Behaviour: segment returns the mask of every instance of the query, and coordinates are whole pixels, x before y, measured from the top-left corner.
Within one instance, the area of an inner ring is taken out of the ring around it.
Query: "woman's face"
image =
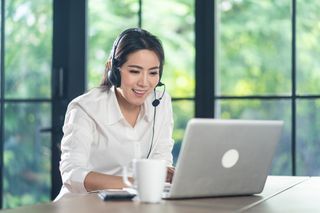
[[[128,104],[134,106],[141,106],[144,102],[147,97],[154,89],[158,83],[160,79],[160,62],[158,57],[155,52],[150,50],[144,49],[143,50],[139,50],[128,55],[127,60],[120,68],[121,86],[117,88],[117,92],[121,95],[119,102],[123,104]]]

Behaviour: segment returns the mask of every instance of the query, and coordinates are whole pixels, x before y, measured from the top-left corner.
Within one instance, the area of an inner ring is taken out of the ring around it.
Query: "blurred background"
[[[60,189],[61,183],[58,165],[60,157],[59,145],[62,134],[61,129],[67,104],[75,97],[100,84],[105,63],[117,35],[125,29],[132,27],[141,27],[153,33],[161,39],[165,50],[166,58],[162,80],[173,99],[175,145],[173,151],[175,163],[178,156],[186,124],[191,117],[211,117],[229,119],[277,119],[285,121],[285,128],[275,156],[270,174],[275,175],[320,175],[320,47],[319,43],[320,32],[320,0],[263,0],[259,1],[245,0],[219,0],[213,1],[177,0],[1,0],[0,103],[0,160],[1,164],[0,179],[0,202],[2,209],[47,202],[55,197]]]

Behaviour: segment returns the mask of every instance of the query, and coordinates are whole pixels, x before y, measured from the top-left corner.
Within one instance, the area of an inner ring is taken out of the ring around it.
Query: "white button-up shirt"
[[[110,175],[121,175],[122,171],[122,166],[128,166],[131,161],[136,158],[146,158],[151,146],[151,152],[149,158],[156,159],[164,159],[170,167],[172,164],[172,153],[173,141],[172,137],[173,125],[172,106],[170,97],[166,92],[161,100],[159,105],[155,108],[151,104],[155,98],[153,93],[149,95],[142,107],[135,126],[133,127],[126,121],[120,110],[116,96],[114,86],[108,91],[104,91],[100,88],[96,88],[83,95],[78,97],[71,102],[68,107],[63,128],[64,135],[61,142],[61,155],[60,168],[63,185],[58,198],[65,194],[72,193],[85,193],[84,180],[87,174],[91,171],[99,172]],[[162,95],[162,91],[157,93],[157,98]]]

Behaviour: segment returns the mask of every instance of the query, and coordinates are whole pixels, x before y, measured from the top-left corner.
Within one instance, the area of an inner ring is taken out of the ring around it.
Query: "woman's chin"
[[[144,101],[134,101],[130,103],[135,106],[140,106],[144,104]]]
[[[134,97],[133,97],[129,99],[128,102],[129,104],[135,106],[139,106],[143,105],[143,104],[145,100],[145,98],[141,97],[140,98]]]

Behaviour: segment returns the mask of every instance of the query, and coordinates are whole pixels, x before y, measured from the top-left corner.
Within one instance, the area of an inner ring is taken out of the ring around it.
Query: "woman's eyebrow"
[[[142,69],[144,68],[138,65],[128,65],[129,68],[133,68]]]
[[[159,66],[157,66],[149,68],[149,70],[159,70],[160,69]]]
[[[143,67],[138,65],[128,65],[129,68],[132,68],[143,69]],[[155,66],[150,68],[147,70],[152,70],[159,69],[159,66]]]

